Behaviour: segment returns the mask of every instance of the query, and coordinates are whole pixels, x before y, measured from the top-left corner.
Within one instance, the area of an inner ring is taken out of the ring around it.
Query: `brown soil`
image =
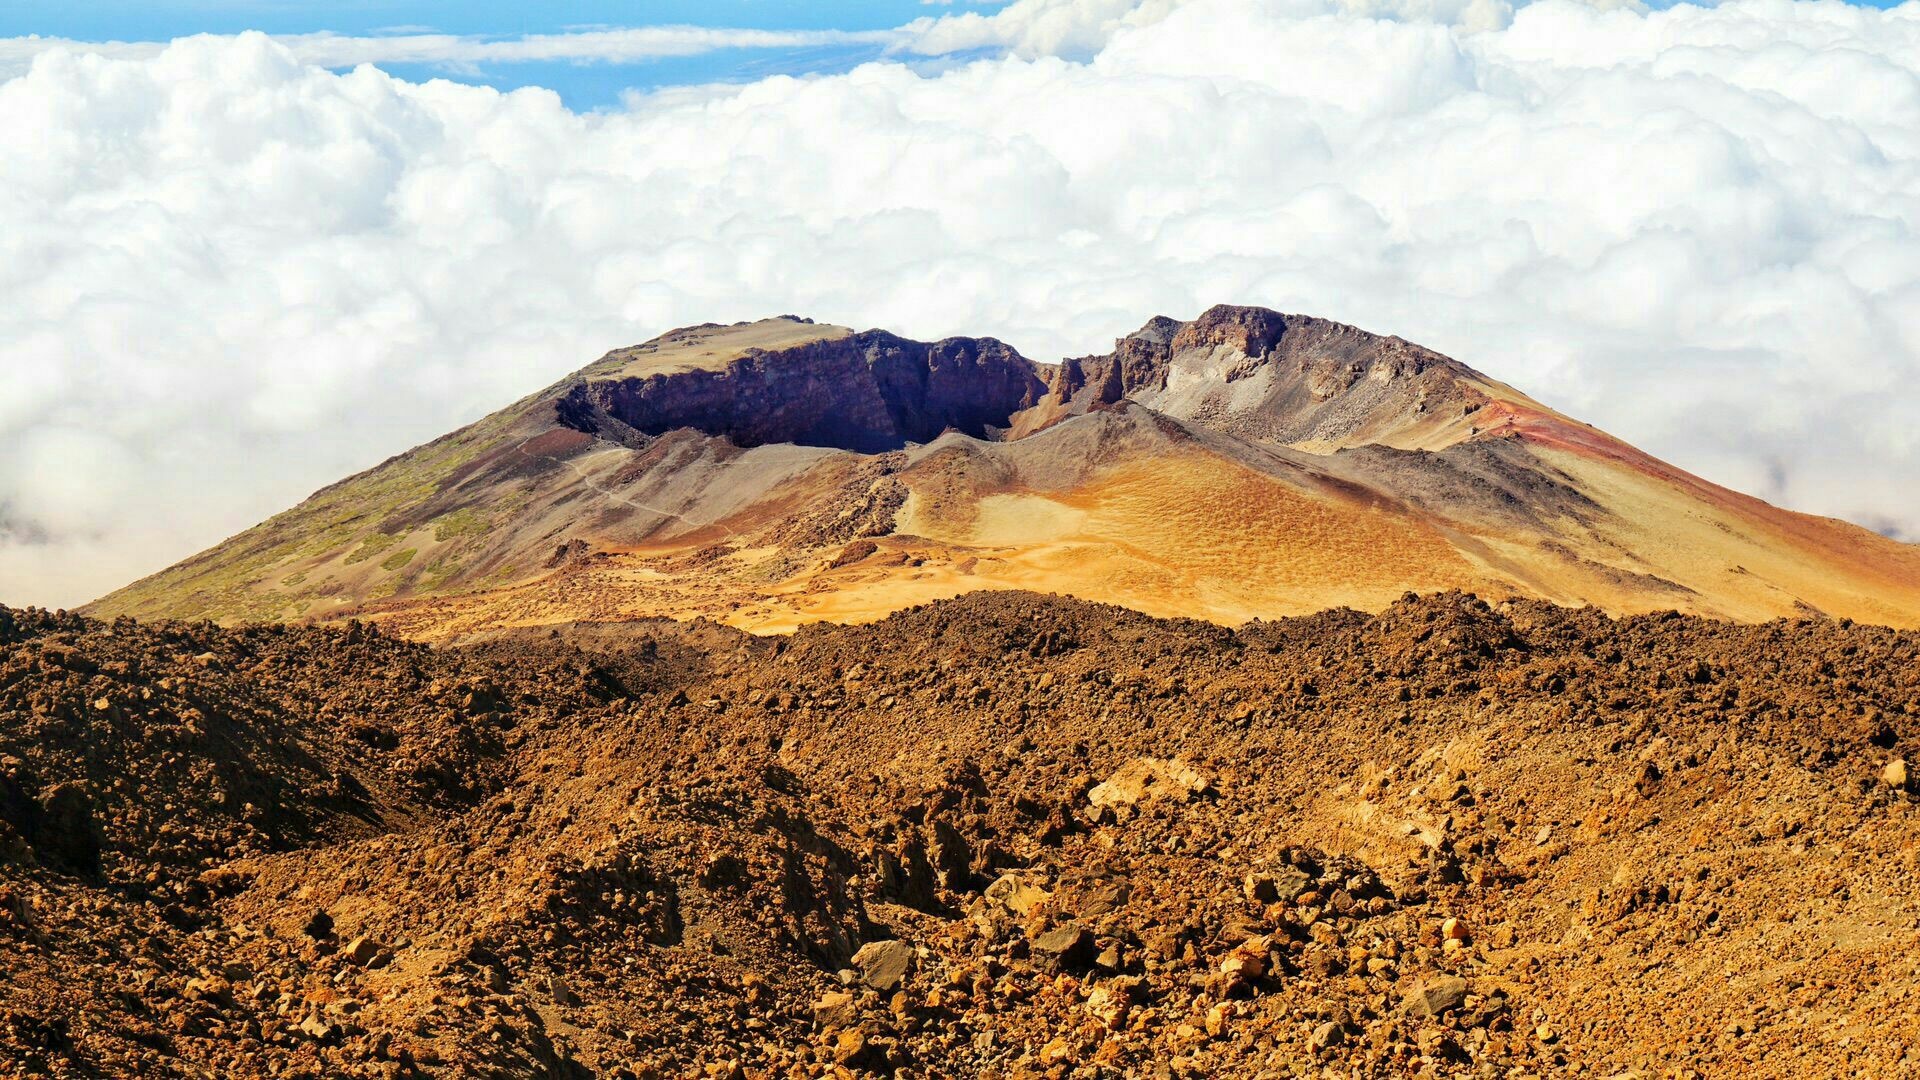
[[[1676,615],[1630,617],[1449,594],[1231,629],[1027,593],[989,592],[912,609],[867,626],[812,627],[780,640],[664,620],[496,633],[440,649],[348,629],[110,623],[0,608],[0,1074],[75,1076],[921,1076],[1896,1075],[1920,1068],[1920,814],[1897,763],[1920,753],[1920,634],[1817,620],[1743,626]]]

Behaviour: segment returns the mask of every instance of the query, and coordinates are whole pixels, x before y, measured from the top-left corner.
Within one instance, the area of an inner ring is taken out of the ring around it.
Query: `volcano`
[[[1629,614],[1668,610],[1748,622],[1805,615],[1920,626],[1920,550],[1847,523],[1787,511],[1688,474],[1442,354],[1334,322],[1251,307],[1217,306],[1191,321],[1155,317],[1103,355],[1039,364],[990,337],[923,342],[791,317],[685,328],[610,354],[537,394],[338,484],[208,551],[94,602],[87,614],[245,621],[373,621],[402,636],[435,641],[506,627],[653,617],[703,617],[763,634],[821,621],[855,623],[980,589],[1028,589],[1225,624],[1344,607],[1376,612],[1405,594],[1458,590]]]

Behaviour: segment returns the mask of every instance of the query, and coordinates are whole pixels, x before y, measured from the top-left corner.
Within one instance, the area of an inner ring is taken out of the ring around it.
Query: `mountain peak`
[[[1102,354],[1039,366],[992,337],[927,342],[788,317],[680,328],[644,344],[614,351],[544,392],[335,486],[208,552],[96,602],[94,613],[241,619],[376,619],[407,635],[438,639],[499,625],[656,616],[707,616],[761,632],[818,620],[857,621],[980,588],[1026,588],[1227,623],[1339,606],[1380,609],[1405,593],[1455,589],[1633,611],[1675,608],[1746,620],[1819,612],[1903,625],[1920,623],[1920,552],[1843,523],[1791,514],[1690,476],[1432,350],[1328,320],[1222,304],[1186,322],[1158,316]]]
[[[1183,326],[1167,343],[1173,352],[1210,348],[1228,347],[1248,356],[1265,356],[1286,333],[1289,316],[1261,307],[1216,305]]]
[[[1481,429],[1466,418],[1495,399],[1511,400],[1518,409],[1541,411],[1537,405],[1465,365],[1427,349],[1330,320],[1250,306],[1216,305],[1187,323],[1157,316],[1140,330],[1117,340],[1113,353],[1063,360],[1041,405],[1014,425],[1017,433],[1029,433],[1076,414],[1130,399],[1170,416],[1223,430],[1248,439],[1323,454],[1374,443],[1400,449],[1438,449],[1477,435]]]

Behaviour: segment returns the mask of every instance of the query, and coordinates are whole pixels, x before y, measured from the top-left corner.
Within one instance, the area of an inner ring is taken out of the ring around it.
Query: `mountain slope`
[[[341,483],[218,547],[94,603],[90,613],[242,619],[370,618],[422,639],[580,619],[706,615],[751,631],[781,631],[816,620],[865,621],[914,604],[984,588],[1027,588],[1228,623],[1343,605],[1378,610],[1406,591],[1460,589],[1631,612],[1672,609],[1749,621],[1810,613],[1904,626],[1920,624],[1920,552],[1845,523],[1795,514],[1702,481],[1431,350],[1323,320],[1243,307],[1215,307],[1189,323],[1158,317],[1102,355],[1040,366],[991,338],[922,343],[791,318],[688,328],[609,356],[501,412]]]

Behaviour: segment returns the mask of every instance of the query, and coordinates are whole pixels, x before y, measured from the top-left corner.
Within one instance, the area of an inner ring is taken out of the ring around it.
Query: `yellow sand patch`
[[[921,513],[911,498],[899,523],[900,531],[991,557],[969,575],[931,566],[874,572],[857,581],[834,581],[831,601],[816,594],[808,604],[825,618],[876,617],[901,605],[987,587],[1060,592],[1157,614],[1197,616],[1232,623],[1256,616],[1306,612],[1337,604],[1376,607],[1407,591],[1486,585],[1491,582],[1429,525],[1404,515],[1309,493],[1208,453],[1196,451],[1112,469],[1087,486],[1067,492],[990,494],[971,499],[972,514],[952,514],[951,492],[939,516]]]
[[[1310,612],[1334,605],[1379,608],[1404,592],[1490,585],[1491,581],[1423,520],[1308,492],[1197,449],[1162,459],[1119,466],[1072,492],[967,494],[970,513],[915,514],[911,498],[897,521],[901,535],[880,539],[881,554],[850,567],[826,570],[824,563],[777,583],[749,573],[755,560],[734,558],[662,575],[659,554],[619,556],[605,563],[460,603],[427,603],[392,616],[411,637],[440,638],[488,625],[532,625],[576,619],[704,616],[759,633],[782,633],[813,621],[861,622],[879,619],[903,608],[982,589],[1021,589],[1062,593],[1166,616],[1183,615],[1234,624],[1256,617]]]
[[[962,542],[990,546],[1024,546],[1057,542],[1080,534],[1087,523],[1087,512],[1042,496],[1030,494],[996,494],[978,500],[974,524]]]

